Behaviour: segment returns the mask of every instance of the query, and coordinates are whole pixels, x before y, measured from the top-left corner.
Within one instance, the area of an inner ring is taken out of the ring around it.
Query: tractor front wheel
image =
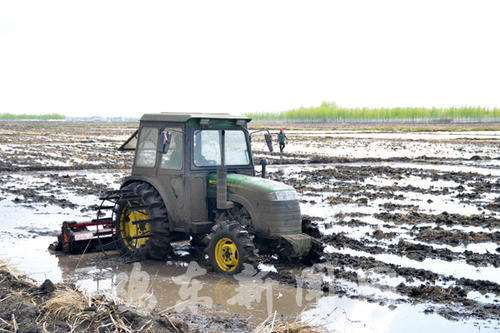
[[[229,275],[238,273],[242,270],[245,263],[255,265],[256,261],[256,251],[252,236],[238,223],[233,221],[223,221],[213,226],[211,235],[207,236],[209,243],[206,251],[210,259],[212,265],[217,272]]]

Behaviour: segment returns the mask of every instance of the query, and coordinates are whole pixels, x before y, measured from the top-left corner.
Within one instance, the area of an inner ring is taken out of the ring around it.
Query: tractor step
[[[214,224],[214,222],[210,221],[203,221],[201,222],[193,222],[192,225],[192,232],[195,234],[205,234],[210,233],[211,229]]]

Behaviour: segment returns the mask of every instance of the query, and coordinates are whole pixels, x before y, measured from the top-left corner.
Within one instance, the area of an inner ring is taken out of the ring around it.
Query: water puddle
[[[330,296],[319,300],[316,308],[306,311],[301,318],[320,324],[325,325],[331,332],[462,332],[466,333],[471,332],[494,332],[496,328],[492,323],[490,327],[480,326],[478,322],[470,321],[448,321],[434,312],[425,314],[426,307],[422,305],[414,305],[402,304],[393,310],[389,310],[385,307],[380,305],[366,302],[355,302],[349,299],[340,297]]]

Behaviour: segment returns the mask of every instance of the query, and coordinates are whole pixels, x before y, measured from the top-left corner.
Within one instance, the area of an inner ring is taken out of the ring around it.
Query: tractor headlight
[[[287,191],[279,191],[270,193],[271,200],[274,201],[285,201],[298,200],[297,192],[294,190],[289,190]]]

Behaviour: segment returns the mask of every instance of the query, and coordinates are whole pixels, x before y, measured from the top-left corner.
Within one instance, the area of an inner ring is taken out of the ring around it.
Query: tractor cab
[[[135,150],[135,157],[131,176],[126,179],[124,185],[138,180],[147,182],[154,186],[164,199],[172,225],[172,231],[201,233],[209,231],[213,223],[207,221],[211,218],[207,198],[207,188],[209,175],[214,174],[223,167],[227,173],[255,176],[255,172],[250,144],[250,137],[246,126],[250,119],[246,117],[226,114],[195,114],[161,113],[159,114],[146,114],[141,118],[139,128],[119,149],[124,150]]]

